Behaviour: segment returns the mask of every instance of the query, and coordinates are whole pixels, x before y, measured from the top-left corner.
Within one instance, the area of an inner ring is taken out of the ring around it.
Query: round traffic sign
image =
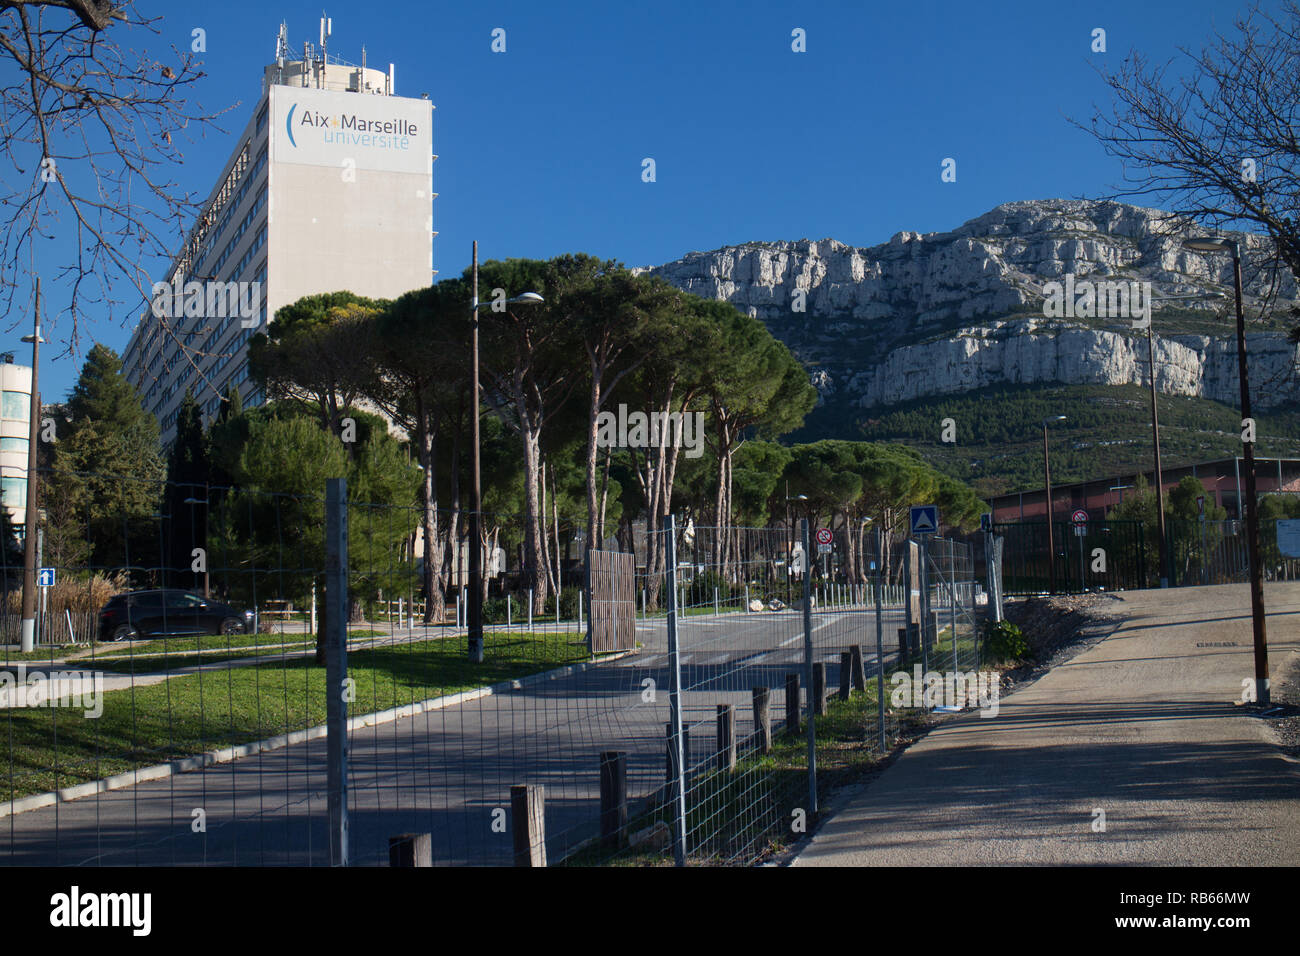
[[[828,528],[819,528],[816,533],[816,540],[818,544],[830,544],[832,541],[832,531]]]
[[[1087,512],[1081,509],[1074,511],[1071,516],[1071,520],[1076,524],[1086,524],[1089,517]]]

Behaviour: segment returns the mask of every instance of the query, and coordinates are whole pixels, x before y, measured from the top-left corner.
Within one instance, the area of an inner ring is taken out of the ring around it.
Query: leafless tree
[[[1257,4],[1235,19],[1231,30],[1215,32],[1201,51],[1180,48],[1179,57],[1158,65],[1135,51],[1113,72],[1101,71],[1115,103],[1095,110],[1087,128],[1124,167],[1124,185],[1114,197],[1150,196],[1177,218],[1187,217],[1207,227],[1262,232],[1271,240],[1267,249],[1243,249],[1243,258],[1257,279],[1275,289],[1279,266],[1300,281],[1300,140],[1296,131],[1300,115],[1300,5],[1288,0],[1277,14],[1262,11]],[[1291,335],[1300,342],[1300,326]]]
[[[158,57],[161,18],[139,14],[133,3],[108,0],[0,0],[0,146],[10,162],[0,178],[0,310],[11,311],[20,280],[40,272],[69,291],[60,311],[72,320],[60,340],[69,352],[76,348],[88,312],[112,319],[136,318],[148,302],[153,280],[146,269],[161,256],[164,263],[176,252],[202,201],[172,178],[183,159],[181,142],[214,125],[215,116],[188,102],[202,73],[193,54],[170,46]],[[52,261],[47,239],[60,237],[58,261]],[[190,47],[201,52],[206,36],[196,30]]]

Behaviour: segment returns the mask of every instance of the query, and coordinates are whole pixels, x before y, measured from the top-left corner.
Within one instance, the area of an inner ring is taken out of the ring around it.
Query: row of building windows
[[[214,276],[220,275],[225,263],[233,253],[239,241],[266,204],[267,196],[266,192],[262,191],[237,227],[212,266],[210,274]]]
[[[249,191],[259,181],[261,174],[265,169],[268,159],[267,150],[263,149],[253,167],[248,171],[217,226],[211,233],[206,247],[195,260],[195,272],[202,272],[202,266],[213,250],[217,240],[221,237]],[[219,270],[219,266],[210,271],[215,275]]]

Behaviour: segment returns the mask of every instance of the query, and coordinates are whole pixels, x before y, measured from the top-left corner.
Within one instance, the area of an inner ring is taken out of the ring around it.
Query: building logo
[[[321,142],[358,147],[404,151],[410,149],[413,138],[418,137],[419,125],[403,118],[366,119],[354,113],[342,112],[332,115],[305,107],[295,123],[295,114],[299,103],[293,103],[286,114],[286,130],[291,146],[298,148],[294,127],[321,131]]]

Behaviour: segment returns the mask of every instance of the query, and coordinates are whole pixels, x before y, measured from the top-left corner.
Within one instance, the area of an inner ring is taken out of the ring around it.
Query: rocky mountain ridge
[[[1161,211],[1108,201],[1035,200],[1006,203],[946,233],[899,232],[880,246],[855,247],[830,239],[746,243],[685,257],[647,270],[692,293],[728,301],[762,320],[806,363],[823,399],[866,409],[997,385],[1120,385],[1149,383],[1146,334],[1127,317],[1046,318],[1044,286],[1064,279],[1152,283],[1157,388],[1166,393],[1202,397],[1236,405],[1238,392],[1230,256],[1186,251],[1180,242],[1194,227]],[[1269,268],[1271,245],[1262,236],[1228,233],[1241,242],[1253,398],[1261,410],[1300,402],[1299,348],[1286,335],[1300,291],[1289,271]]]

